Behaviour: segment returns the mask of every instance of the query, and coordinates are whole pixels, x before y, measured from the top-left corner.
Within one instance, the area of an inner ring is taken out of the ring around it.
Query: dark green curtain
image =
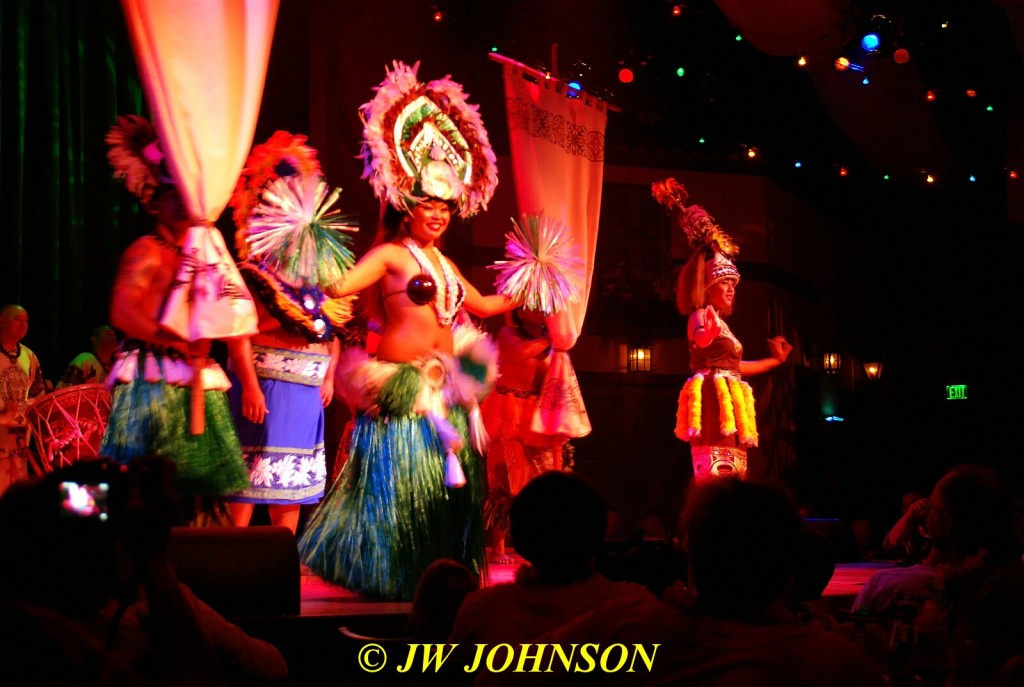
[[[55,381],[75,354],[90,347],[88,335],[93,326],[106,322],[109,297],[119,253],[148,225],[134,199],[113,177],[106,159],[105,134],[120,113],[145,114],[144,97],[118,0],[4,0],[0,5],[0,260],[0,304],[19,303],[29,311],[30,327],[25,342],[40,357],[45,377]]]

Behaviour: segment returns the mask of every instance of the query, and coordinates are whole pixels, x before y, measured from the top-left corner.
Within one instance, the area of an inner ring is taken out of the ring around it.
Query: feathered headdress
[[[656,201],[665,208],[684,232],[692,249],[712,248],[731,260],[739,253],[739,248],[706,211],[698,205],[686,205],[688,194],[685,188],[673,178],[668,178],[663,181],[652,183],[652,194]]]
[[[249,285],[275,318],[291,331],[305,336],[312,341],[322,341],[333,335],[332,328],[341,326],[351,318],[351,299],[332,301],[324,294],[339,283],[355,261],[350,246],[352,239],[346,232],[357,230],[359,225],[332,208],[340,196],[340,188],[331,190],[323,178],[315,150],[305,144],[306,137],[279,130],[265,143],[256,146],[247,160],[230,202],[237,228],[236,246],[242,262],[238,268]]]
[[[152,124],[146,119],[137,115],[121,115],[105,136],[105,141],[109,146],[107,158],[114,170],[114,178],[121,180],[129,191],[139,198],[143,205],[148,205],[156,189],[161,185],[174,183],[163,165],[165,155],[160,148],[156,132]]]
[[[485,209],[497,185],[496,159],[476,105],[468,105],[462,86],[447,77],[424,84],[417,79],[418,62],[411,67],[399,61],[395,61],[376,91],[374,98],[359,108],[364,127],[361,157],[364,162],[363,178],[369,179],[376,197],[405,212],[426,198],[454,201],[463,220]]]
[[[682,313],[687,314],[698,307],[703,307],[705,290],[716,283],[728,278],[739,280],[741,274],[732,259],[740,249],[703,208],[696,205],[687,206],[688,196],[686,189],[673,178],[668,178],[663,181],[652,183],[652,195],[666,210],[683,231],[694,252],[680,271],[676,294],[676,307]]]
[[[247,159],[230,200],[230,205],[233,209],[233,219],[240,233],[248,229],[249,216],[259,201],[261,194],[268,183],[282,176],[289,176],[296,173],[304,175],[319,175],[321,171],[315,149],[305,144],[307,139],[305,135],[293,135],[285,131],[277,131],[264,143],[255,146]],[[244,247],[244,234],[240,237],[236,237],[237,248],[241,251]]]
[[[330,189],[322,177],[315,150],[304,143],[307,137],[278,130],[267,142],[255,147],[246,162],[230,202],[237,228],[236,243],[240,256],[261,263],[288,284],[325,288],[339,281],[355,260],[349,246],[352,238],[344,232],[357,230],[358,225],[332,207],[340,197],[341,189]]]

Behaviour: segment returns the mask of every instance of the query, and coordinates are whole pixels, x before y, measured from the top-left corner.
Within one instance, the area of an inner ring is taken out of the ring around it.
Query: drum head
[[[111,394],[103,384],[84,384],[59,389],[38,399],[28,407],[27,417],[35,436],[40,472],[48,472],[82,458],[98,457],[103,435],[106,429],[111,403]]]

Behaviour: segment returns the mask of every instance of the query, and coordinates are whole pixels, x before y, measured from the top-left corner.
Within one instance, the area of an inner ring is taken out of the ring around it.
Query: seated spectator
[[[801,532],[791,593],[790,605],[796,622],[803,624],[813,623],[825,630],[835,630],[838,625],[823,600],[822,596],[835,572],[836,556],[832,546],[824,535],[807,530]]]
[[[913,564],[921,562],[927,555],[929,543],[925,525],[925,517],[928,502],[926,496],[912,489],[903,495],[901,503],[901,516],[883,538],[882,545],[884,554],[892,557],[902,564]]]
[[[851,606],[851,612],[865,615],[912,618],[932,595],[937,566],[941,560],[939,552],[932,549],[924,561],[912,565],[878,570],[868,578],[858,592]]]
[[[1020,662],[1024,652],[1024,564],[1014,532],[1012,503],[997,472],[989,467],[978,465],[960,465],[949,470],[937,483],[928,501],[927,525],[933,548],[939,549],[945,558],[935,574],[935,591],[915,620],[919,640],[909,662],[926,678],[936,675],[943,676],[947,687],[1020,684],[1011,681],[1011,675],[1019,675]]]
[[[528,563],[518,569],[515,581],[483,588],[467,596],[456,618],[450,641],[466,646],[478,643],[513,643],[526,642],[590,609],[597,603],[616,598],[656,598],[642,586],[631,582],[611,581],[594,569],[603,544],[607,520],[605,507],[596,492],[580,477],[572,473],[553,471],[534,477],[514,498],[510,510],[510,533],[515,549]]]
[[[6,548],[4,562],[0,567],[0,605],[5,610],[0,658],[9,684],[243,685],[280,683],[288,676],[287,664],[277,647],[249,636],[206,605],[178,580],[166,554],[166,545],[178,511],[173,484],[173,464],[161,458],[143,457],[126,468],[105,459],[81,461],[36,480],[17,483],[0,500],[0,539]]]
[[[851,612],[863,615],[877,616],[912,620],[932,595],[937,568],[948,560],[947,547],[944,543],[937,547],[929,544],[931,538],[927,526],[928,499],[923,497],[917,492],[908,492],[903,498],[904,514],[885,537],[884,545],[887,550],[898,552],[902,561],[911,561],[923,550],[924,559],[907,565],[877,571],[868,578],[858,592],[851,607]],[[920,541],[923,545],[911,544]]]
[[[634,645],[641,644],[651,651],[659,644],[652,668],[586,676],[596,683],[623,685],[683,685],[703,687],[795,685],[841,687],[880,687],[887,685],[880,669],[859,648],[836,633],[794,623],[785,606],[798,555],[801,524],[794,508],[779,489],[758,480],[728,478],[693,484],[684,508],[680,532],[689,563],[688,583],[666,590],[665,600],[625,599],[608,602],[535,640],[569,646],[575,642]],[[557,660],[552,663],[554,671],[511,676],[507,673],[481,673],[477,684],[562,684],[565,680]]]
[[[453,559],[439,559],[430,565],[424,572],[420,579],[415,592],[406,633],[412,642],[423,643],[445,643],[452,631],[456,617],[466,596],[480,587],[480,581],[476,574],[465,565]]]
[[[856,561],[870,561],[879,559],[882,555],[880,545],[876,535],[874,526],[868,518],[858,518],[851,521],[850,526],[856,548]]]
[[[72,359],[62,374],[56,388],[61,388],[83,384],[102,384],[115,360],[119,345],[117,333],[111,326],[105,324],[94,328],[90,336],[91,350],[80,353]]]

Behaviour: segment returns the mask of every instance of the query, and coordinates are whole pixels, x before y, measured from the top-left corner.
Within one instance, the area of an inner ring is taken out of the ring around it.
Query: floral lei
[[[441,303],[442,295],[439,288],[435,294],[433,306],[439,323],[442,327],[450,325],[462,304],[465,294],[461,283],[452,270],[448,262],[435,245],[433,249],[444,275],[444,304]],[[405,247],[409,250],[423,271],[430,276],[435,285],[439,285],[440,281],[434,267],[421,248],[413,239],[407,238],[404,242]]]

